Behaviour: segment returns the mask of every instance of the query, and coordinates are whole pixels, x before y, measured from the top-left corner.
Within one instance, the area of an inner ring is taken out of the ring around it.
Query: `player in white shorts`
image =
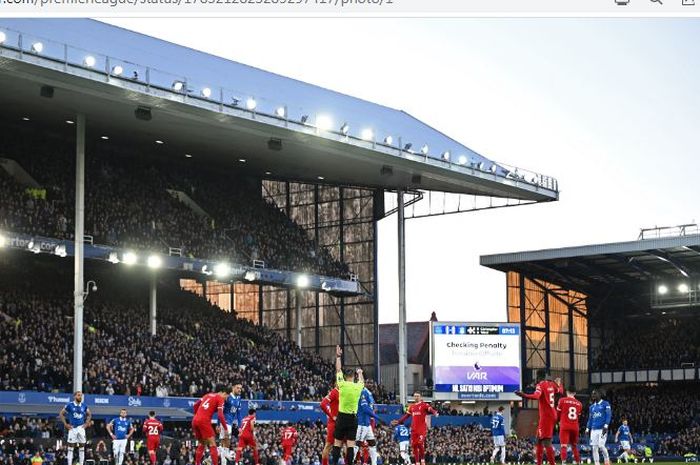
[[[89,409],[83,402],[83,393],[77,390],[74,394],[74,400],[64,406],[59,415],[62,422],[68,433],[67,436],[67,465],[73,465],[74,449],[78,448],[79,461],[80,465],[84,465],[85,455],[84,447],[86,443],[86,435],[85,428],[90,426],[91,422],[91,413]]]
[[[402,425],[397,425],[394,430],[394,439],[399,445],[399,454],[405,465],[410,465],[411,463],[409,452],[410,431],[406,426]]]
[[[120,416],[110,421],[107,425],[107,429],[112,439],[113,450],[115,461],[115,465],[122,465],[124,459],[126,455],[127,447],[128,442],[135,430],[131,422],[127,417],[127,409],[120,409]]]

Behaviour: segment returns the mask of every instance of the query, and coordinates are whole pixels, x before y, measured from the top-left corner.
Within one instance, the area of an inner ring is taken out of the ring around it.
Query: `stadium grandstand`
[[[533,383],[535,370],[547,367],[567,385],[576,386],[580,392],[601,388],[613,405],[615,429],[623,417],[627,418],[642,443],[647,440],[662,454],[681,455],[698,452],[700,413],[700,334],[697,313],[700,306],[700,231],[695,224],[671,227],[643,229],[635,241],[481,256],[481,265],[506,272],[508,320],[523,325],[522,351],[523,385]],[[524,414],[518,426],[524,435],[532,425]]]

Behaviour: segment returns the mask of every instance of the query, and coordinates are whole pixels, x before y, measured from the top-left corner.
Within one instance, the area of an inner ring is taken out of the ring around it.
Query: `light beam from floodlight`
[[[296,283],[298,288],[306,288],[309,286],[310,282],[309,278],[307,275],[303,274],[297,277]]]
[[[150,255],[147,259],[147,266],[152,269],[156,269],[161,267],[160,266],[162,265],[162,260],[159,256],[155,255]]]
[[[658,286],[658,292],[660,295],[664,295],[668,293],[668,287],[665,285],[662,285]]]
[[[134,252],[128,251],[122,255],[122,263],[129,266],[136,264],[138,260],[138,257]]]
[[[325,131],[329,131],[333,126],[333,122],[331,118],[329,116],[325,115],[321,115],[316,118],[316,127],[320,130]]]
[[[4,247],[5,246],[7,241],[4,235],[0,234],[0,248]]]
[[[219,263],[214,266],[214,272],[217,278],[227,278],[231,273],[231,268],[229,264],[225,263]]]

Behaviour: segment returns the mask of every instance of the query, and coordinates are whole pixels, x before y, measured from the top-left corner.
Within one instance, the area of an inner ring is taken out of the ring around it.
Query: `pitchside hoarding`
[[[433,370],[434,396],[438,399],[484,400],[508,400],[519,399],[513,393],[521,388],[521,333],[519,324],[499,323],[477,323],[431,322],[431,358]]]

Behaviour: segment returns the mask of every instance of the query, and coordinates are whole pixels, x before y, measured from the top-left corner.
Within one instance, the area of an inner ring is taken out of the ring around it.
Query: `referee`
[[[339,393],[339,411],[336,423],[334,435],[334,446],[332,452],[332,465],[337,465],[340,458],[342,444],[346,443],[346,456],[345,465],[352,465],[354,460],[354,450],[357,427],[357,414],[358,404],[364,385],[364,381],[362,369],[358,368],[357,371],[358,382],[354,381],[355,374],[352,369],[342,370],[341,358],[342,350],[339,345],[336,348],[336,376],[337,386]]]

